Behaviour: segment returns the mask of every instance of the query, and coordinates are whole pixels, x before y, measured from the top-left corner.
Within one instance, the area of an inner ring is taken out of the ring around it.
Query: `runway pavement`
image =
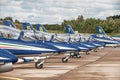
[[[105,48],[96,52],[91,52],[90,55],[86,55],[82,53],[82,57],[80,58],[70,58],[68,62],[69,63],[61,63],[61,58],[47,59],[44,64],[44,68],[40,69],[35,69],[34,67],[34,63],[20,64],[15,64],[14,66],[14,70],[10,72],[2,73],[0,73],[0,80],[120,80],[120,47],[118,48]],[[64,55],[61,55],[63,54],[59,55],[53,56],[55,57],[59,57]]]

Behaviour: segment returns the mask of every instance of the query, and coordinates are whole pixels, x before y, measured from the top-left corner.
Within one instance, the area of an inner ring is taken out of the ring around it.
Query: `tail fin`
[[[97,26],[96,29],[98,34],[101,34],[106,35],[106,34],[102,27],[101,26]]]
[[[9,20],[4,20],[3,23],[3,25],[9,26],[15,28],[17,27],[13,24],[13,22]]]
[[[24,31],[25,30],[34,30],[33,26],[29,23],[22,23]]]
[[[24,31],[25,30],[33,30],[35,38],[38,39],[37,34],[36,36],[36,31],[30,23],[22,23]]]
[[[71,26],[70,25],[66,25],[66,33],[72,34],[76,34],[75,33]]]
[[[40,24],[36,24],[36,30],[40,31],[41,32],[47,32],[47,31],[44,26]]]

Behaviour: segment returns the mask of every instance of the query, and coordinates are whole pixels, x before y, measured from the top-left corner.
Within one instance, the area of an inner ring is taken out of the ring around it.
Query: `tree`
[[[13,21],[12,17],[5,17],[4,20],[9,20],[13,22]]]
[[[15,22],[16,23],[20,24],[20,21],[16,19]]]

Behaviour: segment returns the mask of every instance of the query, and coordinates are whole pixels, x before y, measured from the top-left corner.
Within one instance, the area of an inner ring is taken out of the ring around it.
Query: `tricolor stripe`
[[[24,45],[17,44],[9,43],[0,42],[0,48],[3,49],[9,49],[22,50],[32,50],[45,51],[56,51],[52,49],[43,48],[39,47],[36,47]]]

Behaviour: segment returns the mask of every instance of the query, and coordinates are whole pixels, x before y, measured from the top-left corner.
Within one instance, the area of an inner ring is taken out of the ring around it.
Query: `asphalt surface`
[[[62,54],[53,56],[55,57],[45,60],[44,67],[45,68],[39,69],[35,69],[34,64],[35,63],[19,64],[15,64],[14,66],[14,70],[10,72],[2,73],[0,73],[0,80],[120,80],[120,47],[116,48],[105,48],[101,50],[98,50],[98,52],[91,52],[90,55],[85,55],[83,52],[81,58],[70,58],[68,62],[69,63],[63,63],[62,64],[61,59],[64,55]]]

